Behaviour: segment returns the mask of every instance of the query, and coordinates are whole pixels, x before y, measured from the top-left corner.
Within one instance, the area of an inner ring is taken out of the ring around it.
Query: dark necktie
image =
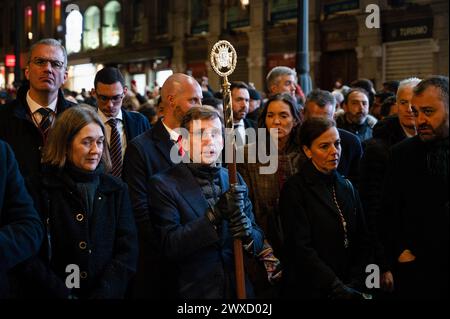
[[[239,131],[239,127],[243,126],[239,123],[234,123],[233,126],[235,132],[236,140],[236,144],[237,146],[241,146],[245,145],[245,143]]]
[[[119,132],[117,128],[117,119],[111,119],[106,122],[111,128],[111,136],[109,145],[109,149],[112,166],[111,174],[117,177],[121,177],[122,165],[122,146]]]
[[[40,108],[36,111],[39,112],[41,114],[42,118],[39,124],[39,128],[44,138],[44,141],[48,140],[47,139],[48,133],[51,127],[52,122],[51,120],[51,116],[52,110],[49,108]]]

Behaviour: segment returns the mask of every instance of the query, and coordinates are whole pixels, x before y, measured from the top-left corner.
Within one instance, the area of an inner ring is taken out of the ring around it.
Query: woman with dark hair
[[[370,250],[364,217],[359,197],[350,182],[337,173],[341,150],[339,134],[334,121],[326,118],[310,118],[303,123],[299,133],[300,144],[308,160],[299,172],[287,181],[280,195],[280,206],[281,220],[284,232],[284,255],[283,294],[290,298],[309,298],[354,299],[369,297],[356,290],[361,288],[364,283],[365,267],[369,264]]]
[[[246,145],[244,151],[246,162],[238,165],[238,170],[248,185],[250,198],[254,206],[255,218],[257,223],[264,231],[267,249],[263,251],[268,255],[261,257],[265,265],[270,282],[276,274],[280,276],[278,259],[274,258],[273,254],[277,256],[281,254],[282,231],[280,227],[278,209],[278,202],[280,190],[287,179],[298,171],[301,165],[306,159],[302,153],[297,141],[297,134],[301,121],[301,114],[296,102],[288,92],[272,96],[264,106],[259,119],[259,128],[265,129],[264,139],[258,141],[257,145],[252,144]],[[262,275],[254,275],[259,283],[255,283],[255,291],[271,290],[267,280],[262,280]],[[255,155],[262,151],[271,154],[269,163],[262,162],[260,157]],[[268,169],[275,158],[276,162],[273,170]],[[261,267],[254,266],[252,270],[256,273],[262,273],[256,270]],[[275,297],[272,295],[266,295],[262,292],[262,297]],[[257,158],[256,162],[251,158]]]
[[[111,165],[107,147],[105,147],[105,129],[96,112],[89,106],[76,106],[65,111],[57,120],[42,154],[44,167],[42,174],[30,179],[27,186],[46,226],[46,236],[39,255],[29,260],[22,266],[25,273],[27,295],[43,298],[74,298],[78,299],[97,298],[123,298],[129,281],[136,268],[138,249],[136,229],[126,185],[119,179],[106,174]]]

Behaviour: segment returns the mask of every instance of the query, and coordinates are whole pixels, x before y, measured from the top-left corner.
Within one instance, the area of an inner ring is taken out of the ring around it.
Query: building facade
[[[212,89],[219,89],[219,80],[210,67],[209,52],[216,41],[224,39],[233,43],[238,55],[237,68],[230,78],[253,83],[257,89],[264,90],[264,80],[268,70],[277,65],[295,66],[297,46],[297,0],[151,0],[52,0],[34,1],[22,0],[14,2],[4,0],[0,10],[0,23],[5,31],[0,36],[0,87],[5,87],[14,80],[10,59],[14,52],[15,41],[20,41],[20,67],[25,69],[27,49],[37,38],[55,37],[64,43],[69,53],[69,88],[75,90],[92,87],[94,73],[105,64],[119,66],[128,81],[135,80],[140,90],[152,89],[156,82],[161,82],[172,72],[185,72],[197,78],[208,76]],[[444,0],[309,0],[309,59],[313,86],[331,90],[336,79],[340,78],[347,83],[357,78],[369,78],[378,89],[384,81],[414,76],[424,77],[430,74],[448,74],[448,2]],[[13,17],[20,17],[20,23]]]

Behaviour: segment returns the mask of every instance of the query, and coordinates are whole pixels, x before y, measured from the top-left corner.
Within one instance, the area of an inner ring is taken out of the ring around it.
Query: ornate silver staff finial
[[[215,43],[211,51],[210,58],[211,65],[213,69],[223,80],[222,85],[223,101],[224,117],[225,127],[229,129],[233,129],[233,117],[230,87],[230,83],[228,81],[228,76],[234,71],[236,66],[237,56],[236,52],[234,48],[229,42],[224,40],[221,40]],[[235,139],[228,139],[233,141]]]

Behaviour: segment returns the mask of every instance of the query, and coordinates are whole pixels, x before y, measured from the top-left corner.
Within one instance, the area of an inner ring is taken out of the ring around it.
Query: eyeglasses
[[[64,66],[64,62],[56,60],[53,60],[41,58],[35,58],[31,61],[37,66],[42,67],[47,66],[47,63],[50,63],[52,68],[57,69],[62,69]]]
[[[97,94],[98,99],[103,102],[108,102],[110,99],[113,103],[117,103],[121,101],[124,95],[123,93],[120,94],[112,96],[108,96]]]

